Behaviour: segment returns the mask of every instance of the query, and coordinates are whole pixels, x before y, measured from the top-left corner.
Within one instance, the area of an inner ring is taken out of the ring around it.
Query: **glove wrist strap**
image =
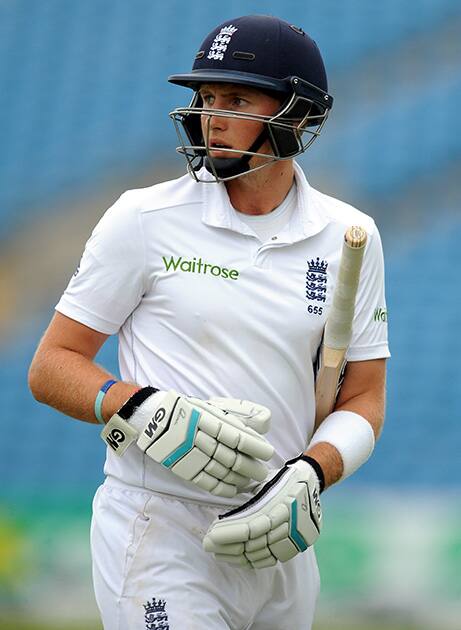
[[[317,476],[319,483],[319,492],[322,493],[325,488],[325,478],[323,470],[318,461],[311,457],[302,453],[301,455],[294,459],[287,462],[287,464],[292,463],[299,460],[302,460],[311,465],[315,472]]]
[[[105,426],[101,433],[101,437],[112,450],[119,456],[123,455],[129,446],[136,441],[139,435],[139,431],[136,427],[132,426],[129,422],[138,407],[150,396],[160,391],[150,386],[147,386],[135,392],[124,404],[118,412],[113,415]]]
[[[138,407],[150,396],[160,390],[151,386],[147,386],[140,389],[133,394],[124,404],[117,413],[122,419],[127,420],[131,417]]]

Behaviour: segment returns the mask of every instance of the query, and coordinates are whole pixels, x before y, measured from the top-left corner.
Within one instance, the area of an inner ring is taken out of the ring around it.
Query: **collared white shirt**
[[[224,184],[195,182],[189,175],[144,189],[126,192],[104,215],[88,241],[79,268],[55,309],[97,331],[118,335],[121,379],[204,398],[223,396],[251,399],[271,408],[272,423],[268,438],[277,449],[271,465],[276,468],[305,449],[314,427],[314,378],[313,365],[332,298],[345,229],[354,224],[363,225],[369,234],[357,300],[352,342],[348,354],[349,361],[389,357],[385,311],[383,258],[379,233],[372,219],[355,208],[312,189],[296,164],[297,208],[276,239],[263,244],[232,208]],[[133,444],[121,458],[109,451],[104,472],[127,483],[188,499],[220,504],[230,503],[182,480],[147,457]]]

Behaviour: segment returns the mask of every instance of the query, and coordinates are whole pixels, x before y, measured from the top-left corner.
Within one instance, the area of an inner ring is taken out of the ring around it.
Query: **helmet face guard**
[[[169,114],[174,123],[180,144],[176,150],[185,157],[189,173],[198,181],[211,181],[199,179],[198,172],[203,166],[214,176],[214,181],[226,181],[260,169],[275,161],[291,159],[304,152],[320,134],[329,114],[329,96],[319,94],[316,88],[298,78],[294,77],[291,82],[293,87],[291,95],[273,116],[239,113],[227,110],[204,108],[198,91],[194,96],[189,106],[176,108]],[[228,158],[213,158],[210,152],[210,121],[212,117],[219,117],[258,122],[262,124],[262,130],[249,149],[220,148],[221,152],[230,154]],[[268,153],[258,151],[267,139],[269,143]],[[250,162],[254,157],[259,158],[251,167]],[[206,121],[202,132],[202,119]],[[235,157],[236,152],[240,157]]]
[[[202,43],[191,72],[170,76],[168,81],[194,89],[195,94],[189,106],[177,108],[170,113],[180,141],[177,151],[185,156],[189,173],[199,182],[198,172],[203,165],[214,177],[214,181],[226,181],[260,169],[276,161],[292,159],[307,149],[321,132],[334,99],[328,94],[327,80],[322,58],[315,42],[299,28],[271,16],[243,16],[215,28]],[[203,107],[199,89],[204,84],[233,84],[252,87],[278,99],[282,105],[274,115],[266,116]],[[219,151],[230,156],[217,158],[212,156],[213,149],[210,145],[210,122],[212,117],[218,117],[259,122],[262,130],[251,146],[240,149],[220,147]]]

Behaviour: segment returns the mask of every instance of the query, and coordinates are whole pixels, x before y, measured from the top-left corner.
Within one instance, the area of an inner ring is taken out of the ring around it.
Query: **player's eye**
[[[214,101],[214,97],[212,94],[208,93],[201,93],[201,96],[203,103],[204,106],[209,106],[213,105]]]

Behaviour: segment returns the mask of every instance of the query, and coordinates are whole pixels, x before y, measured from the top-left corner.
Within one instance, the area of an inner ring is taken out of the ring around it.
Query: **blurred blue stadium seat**
[[[461,158],[461,119],[457,113],[461,99],[461,78],[458,69],[444,76],[442,72],[433,80],[422,88],[415,89],[410,85],[404,93],[399,92],[398,99],[391,93],[389,101],[382,102],[364,116],[358,116],[353,125],[346,128],[330,141],[328,154],[331,163],[335,161],[335,155],[340,155],[342,160],[343,176],[355,182],[357,187],[372,196],[395,194],[401,185],[411,186],[421,178],[442,171],[450,161]]]

